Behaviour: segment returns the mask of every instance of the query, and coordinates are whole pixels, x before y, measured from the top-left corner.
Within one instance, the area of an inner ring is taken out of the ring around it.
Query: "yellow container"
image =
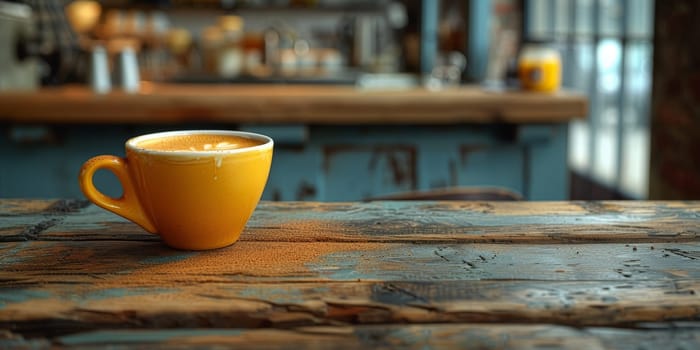
[[[518,75],[522,89],[543,92],[553,92],[558,90],[561,86],[562,66],[561,58],[558,51],[545,44],[539,43],[526,43],[522,50],[518,62]]]

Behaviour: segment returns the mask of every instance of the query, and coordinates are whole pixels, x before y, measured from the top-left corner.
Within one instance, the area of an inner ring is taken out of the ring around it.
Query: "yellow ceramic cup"
[[[158,234],[167,245],[175,248],[189,250],[202,250],[224,247],[236,242],[257,205],[263,192],[268,176],[272,158],[273,140],[266,136],[250,133],[233,131],[196,130],[168,132],[144,135],[126,141],[126,158],[108,155],[96,156],[83,164],[78,181],[85,196],[98,206],[131,220],[149,232]],[[184,137],[198,134],[238,136],[258,141],[256,146],[224,150],[177,151],[147,149],[139,146],[141,142],[169,137]],[[93,184],[93,175],[99,169],[111,170],[121,182],[124,194],[119,198],[112,198],[98,191]]]

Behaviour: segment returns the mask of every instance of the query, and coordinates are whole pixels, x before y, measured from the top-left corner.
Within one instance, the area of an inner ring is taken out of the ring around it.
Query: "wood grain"
[[[4,277],[0,294],[0,328],[11,328],[22,334],[36,333],[48,324],[62,325],[64,334],[89,329],[132,327],[154,328],[171,327],[259,328],[264,327],[285,328],[316,325],[435,323],[546,323],[579,326],[635,327],[647,322],[696,321],[700,310],[700,301],[695,293],[700,285],[699,279],[685,279],[658,281],[417,281],[269,282],[233,281],[205,274],[194,279],[191,275],[157,277],[151,282],[138,277],[108,276],[102,274],[93,276],[69,277],[62,282],[59,275],[44,279],[34,276],[20,280],[10,281]]]
[[[173,250],[139,228],[82,200],[0,200],[0,347],[90,347],[112,344],[151,347],[264,345],[271,348],[318,347],[331,343],[340,348],[446,346],[478,345],[484,348],[553,348],[630,349],[647,346],[696,349],[699,344],[700,282],[699,202],[379,202],[361,203],[261,202],[241,241],[227,248],[200,252]]]
[[[398,201],[394,202],[352,203],[261,202],[240,240],[247,241],[286,242],[403,242],[462,243],[586,243],[609,242],[642,243],[695,241],[700,235],[700,227],[696,224],[700,216],[700,202],[637,202],[629,201],[607,202],[413,202]],[[0,241],[15,241],[29,239],[52,240],[136,240],[157,241],[157,236],[150,235],[131,222],[83,201],[28,201],[19,206],[14,201],[0,201],[0,210],[5,210],[4,219],[0,223]]]
[[[700,243],[609,244],[527,244],[509,245],[499,244],[361,243],[312,242],[306,243],[284,242],[239,242],[227,248],[204,252],[175,251],[158,242],[120,241],[30,241],[5,243],[0,246],[0,278],[18,281],[48,282],[58,278],[63,280],[81,282],[84,275],[101,277],[119,275],[119,283],[136,284],[146,281],[160,281],[164,284],[174,283],[183,278],[195,281],[254,281],[265,282],[288,281],[349,281],[364,280],[387,281],[437,281],[498,279],[547,280],[666,280],[678,278],[700,278],[700,265],[692,263],[700,258]]]
[[[332,327],[312,327],[295,330],[241,331],[238,335],[228,329],[210,333],[195,330],[190,337],[180,338],[175,334],[168,335],[167,331],[144,335],[155,336],[155,344],[171,344],[181,341],[189,345],[226,344],[254,348],[264,343],[272,348],[295,348],[322,347],[335,343],[342,348],[353,348],[362,349],[382,347],[398,347],[419,349],[449,347],[461,344],[470,348],[489,349],[513,348],[520,349],[546,348],[551,349],[563,348],[592,349],[638,349],[646,346],[662,348],[674,339],[682,338],[689,349],[698,345],[698,331],[691,329],[640,331],[627,330],[581,329],[547,325],[489,325],[466,324],[450,326],[420,325],[404,327],[390,326],[367,326],[340,328]],[[119,336],[119,331],[113,333],[93,334],[61,338],[61,344],[101,344],[90,339]],[[164,342],[159,343],[158,336],[165,337]]]
[[[52,343],[42,339],[24,339],[18,336],[4,340],[0,339],[0,344],[25,348],[40,349],[58,346],[62,348],[94,348],[99,347],[122,348],[175,349],[179,348],[196,349],[208,349],[221,347],[241,349],[315,349],[319,348],[350,349],[389,348],[416,349],[449,348],[490,349],[618,349],[622,350],[641,349],[665,349],[670,344],[678,344],[677,349],[696,349],[700,344],[700,331],[693,327],[653,328],[640,330],[597,328],[576,328],[552,325],[528,324],[472,324],[440,325],[428,324],[403,326],[384,325],[336,327],[321,326],[286,329],[162,329],[139,330],[117,329],[86,332],[58,337]]]
[[[343,86],[225,85],[218,86],[196,85],[150,85],[138,94],[125,94],[116,92],[106,95],[95,95],[88,89],[81,87],[66,87],[41,90],[37,92],[5,92],[0,95],[0,122],[69,124],[74,123],[102,124],[117,123],[149,124],[195,122],[252,123],[300,123],[338,125],[375,124],[446,124],[469,123],[557,123],[585,117],[587,113],[587,101],[584,96],[573,93],[540,94],[524,92],[489,92],[473,86],[434,92],[422,89],[395,91],[365,91]]]

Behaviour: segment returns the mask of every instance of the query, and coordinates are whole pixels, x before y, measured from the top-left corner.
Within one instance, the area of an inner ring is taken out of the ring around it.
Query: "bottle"
[[[555,92],[561,87],[562,65],[560,53],[546,41],[527,41],[523,46],[518,61],[518,76],[522,89],[543,92]]]
[[[244,60],[243,57],[243,47],[242,43],[243,35],[243,20],[240,16],[227,15],[219,18],[218,26],[221,30],[222,36],[221,48],[219,52],[218,67],[218,72],[221,77],[230,78],[236,77],[242,72]]]
[[[204,72],[212,76],[217,76],[219,72],[219,54],[223,40],[223,35],[221,29],[217,26],[214,25],[207,27],[202,31],[201,44],[202,67]]]

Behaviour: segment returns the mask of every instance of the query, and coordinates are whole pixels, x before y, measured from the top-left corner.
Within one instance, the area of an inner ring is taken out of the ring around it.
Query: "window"
[[[573,171],[586,176],[604,185],[614,188],[632,198],[644,199],[648,194],[649,140],[649,117],[652,65],[653,0],[575,0],[567,1],[545,0],[525,0],[525,38],[553,40],[561,51],[564,63],[563,76],[563,87],[585,93],[589,98],[589,114],[586,120],[573,122],[570,126],[569,149],[569,165]]]

